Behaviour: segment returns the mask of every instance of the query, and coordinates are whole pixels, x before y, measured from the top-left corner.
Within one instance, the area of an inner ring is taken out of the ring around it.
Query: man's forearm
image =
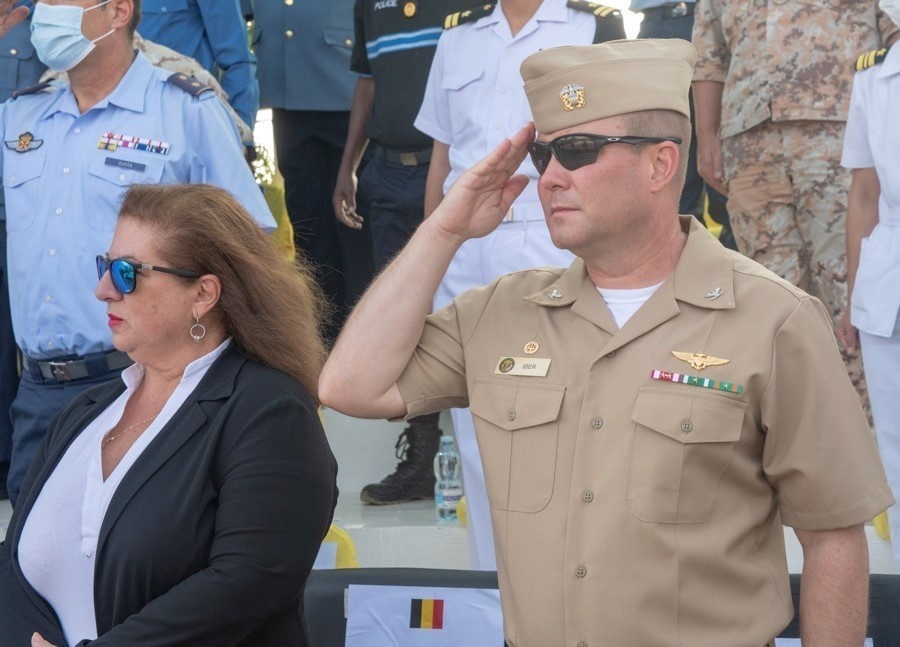
[[[416,347],[435,293],[461,241],[446,235],[434,221],[426,221],[416,231],[405,248],[374,282],[357,305],[345,324],[320,378],[318,395],[324,404],[349,415],[366,418],[391,418],[405,414],[405,406],[395,385]]]
[[[799,611],[801,636],[804,645],[813,645],[817,647],[854,647],[863,645],[867,623],[869,570],[867,542],[863,524],[848,528],[823,531],[795,531],[802,545],[804,557]]]
[[[360,76],[357,80],[352,99],[347,138],[340,166],[342,170],[355,173],[368,140],[366,130],[372,111],[374,101],[375,81],[370,77],[364,77]]]
[[[528,179],[525,175],[514,175],[527,153],[527,147],[534,137],[534,126],[529,124],[501,144],[459,178],[433,215],[418,228],[402,251],[367,291],[347,321],[319,379],[319,396],[323,403],[347,414],[359,417],[399,417],[407,411],[396,384],[417,347],[433,297],[454,255],[465,240],[484,236],[496,229],[514,201],[526,186]]]
[[[449,151],[449,145],[435,140],[433,144],[433,150],[426,181],[424,212],[426,218],[436,210],[443,197],[443,185],[450,172]]]
[[[695,128],[699,137],[706,135],[713,135],[718,138],[721,121],[721,106],[724,84],[716,81],[693,81],[692,88],[695,116]]]
[[[846,229],[848,304],[853,289],[860,256],[861,240],[870,235],[878,221],[878,203],[880,192],[880,185],[877,174],[874,168],[865,168],[853,170],[851,189],[849,194]]]

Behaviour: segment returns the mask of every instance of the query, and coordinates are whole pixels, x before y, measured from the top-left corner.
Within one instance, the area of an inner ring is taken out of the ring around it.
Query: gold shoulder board
[[[444,20],[443,28],[447,30],[462,24],[476,21],[491,14],[497,2],[488,2],[473,8],[449,14]]]
[[[865,70],[884,61],[890,48],[890,47],[877,50],[873,50],[858,56],[854,65],[854,71],[859,72]]]
[[[606,18],[619,13],[618,9],[586,0],[568,0],[567,7],[575,10],[588,12],[600,18]]]

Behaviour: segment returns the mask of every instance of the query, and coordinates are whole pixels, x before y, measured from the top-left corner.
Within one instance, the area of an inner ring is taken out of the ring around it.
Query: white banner
[[[502,615],[498,591],[494,589],[350,585],[348,597],[346,647],[489,647],[503,647]]]

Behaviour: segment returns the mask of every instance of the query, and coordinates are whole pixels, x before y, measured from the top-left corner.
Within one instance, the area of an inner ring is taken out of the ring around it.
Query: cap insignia
[[[585,88],[577,84],[567,84],[562,90],[559,95],[566,111],[571,111],[575,109],[579,109],[585,107]]]

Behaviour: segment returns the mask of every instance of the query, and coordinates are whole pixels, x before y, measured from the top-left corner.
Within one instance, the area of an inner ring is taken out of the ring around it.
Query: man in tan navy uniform
[[[692,218],[676,214],[689,145],[688,92],[696,50],[684,40],[638,40],[544,50],[526,59],[521,69],[539,138],[529,125],[464,174],[358,306],[322,374],[319,395],[327,405],[356,416],[406,417],[453,406],[471,406],[491,505],[506,639],[514,647],[768,646],[793,617],[781,523],[793,527],[805,551],[800,626],[806,645],[861,645],[866,625],[868,558],[863,523],[893,502],[863,411],[842,364],[826,313],[818,301],[741,255],[725,249]],[[569,268],[520,271],[461,295],[443,310],[426,317],[431,295],[459,244],[495,229],[526,181],[514,172],[528,150],[540,174],[539,193],[553,241],[578,256]]]

